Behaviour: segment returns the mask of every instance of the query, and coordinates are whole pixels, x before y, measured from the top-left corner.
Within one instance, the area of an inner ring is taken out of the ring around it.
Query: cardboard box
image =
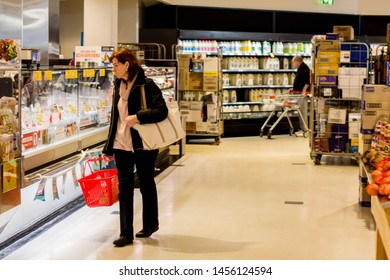
[[[189,110],[190,108],[190,101],[186,101],[180,100],[179,105],[180,110]]]
[[[186,133],[189,134],[195,134],[196,132],[196,122],[186,122]]]
[[[178,89],[181,90],[203,90],[203,73],[194,73],[185,68],[179,68],[179,79],[178,77],[179,84]]]
[[[340,41],[338,40],[322,40],[318,46],[318,51],[340,51]]]
[[[315,60],[315,64],[339,64],[340,62],[340,57],[338,56],[328,56],[330,57],[326,57],[316,58]]]
[[[374,93],[389,93],[390,91],[390,87],[386,85],[380,84],[366,84],[362,86],[362,92],[365,93],[369,94]]]
[[[321,60],[322,59],[331,59],[335,61],[335,63],[339,63],[340,61],[340,51],[318,51],[317,54],[317,59]]]
[[[360,128],[361,124],[360,122],[361,118],[361,114],[359,113],[349,113],[348,116],[348,138],[351,139],[358,139],[359,137]],[[358,145],[353,145],[356,146]]]
[[[349,41],[354,40],[354,28],[351,26],[333,26],[333,33],[335,33],[339,34],[339,37],[340,41]]]
[[[202,121],[202,111],[198,110],[181,110],[180,112],[183,119],[188,122],[193,122]]]
[[[348,138],[348,127],[347,125],[333,124],[331,127],[330,149],[331,152],[345,152],[347,148]]]
[[[203,91],[217,91],[218,89],[218,76],[206,76],[206,74],[203,78]]]
[[[333,63],[331,64],[315,64],[315,75],[316,77],[321,76],[337,76],[338,74],[338,72],[339,64]]]
[[[346,145],[347,141],[344,139],[338,136],[333,136],[335,137],[331,137],[330,142],[330,152],[346,152]]]
[[[208,131],[208,126],[207,122],[206,122],[198,121],[200,122],[196,122],[196,133],[207,133]]]
[[[315,88],[315,96],[326,98],[339,98],[339,91],[338,87],[323,86],[319,86]]]
[[[317,79],[317,84],[320,86],[328,86],[337,87],[338,81],[338,77],[336,76],[318,76]]]
[[[390,111],[390,87],[389,87],[385,85],[363,85],[362,88],[362,109],[365,110]]]
[[[177,55],[178,61],[178,67],[181,68],[187,69],[189,72],[190,68],[190,65],[192,57],[192,54],[179,54]]]
[[[370,150],[371,146],[371,143],[373,136],[372,134],[364,134],[360,132],[359,135],[359,144],[358,151],[360,155],[363,155],[366,151]]]
[[[375,126],[375,125],[379,119],[384,118],[389,118],[390,114],[390,109],[389,111],[369,110],[362,110],[361,113],[362,113],[361,120],[361,132],[364,134],[372,134],[374,130]]]
[[[329,138],[323,137],[317,137],[313,139],[314,145],[314,152],[329,152]]]
[[[346,123],[347,109],[329,108],[328,115],[328,123],[335,124],[344,124]]]
[[[190,101],[189,104],[189,109],[192,110],[198,111],[202,111],[203,103],[202,101]]]

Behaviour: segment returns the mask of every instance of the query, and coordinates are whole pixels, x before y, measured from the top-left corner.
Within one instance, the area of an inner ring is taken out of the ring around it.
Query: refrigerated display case
[[[113,74],[110,68],[101,67],[88,69],[70,68],[33,70],[15,69],[7,70],[6,75],[13,78],[14,82],[12,94],[17,102],[14,115],[18,117],[19,130],[16,138],[19,142],[20,149],[14,149],[14,155],[18,150],[20,155],[9,161],[0,163],[1,170],[0,217],[0,249],[28,233],[33,228],[41,226],[43,223],[51,220],[70,205],[74,206],[82,203],[82,193],[77,183],[77,179],[81,177],[83,169],[83,162],[87,156],[98,154],[101,146],[107,138],[111,106],[111,99]]]
[[[93,68],[91,69],[54,69],[27,71],[22,71],[21,106],[22,153],[25,158],[25,167],[26,171],[36,168],[78,151],[105,141],[108,130],[109,113],[111,108],[111,85],[114,78],[110,68]]]

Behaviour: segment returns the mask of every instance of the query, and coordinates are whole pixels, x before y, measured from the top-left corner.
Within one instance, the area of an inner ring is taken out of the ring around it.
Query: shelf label
[[[65,79],[77,79],[78,77],[78,71],[76,70],[65,70]]]
[[[103,68],[99,70],[99,75],[100,77],[104,77],[106,74],[106,69]]]
[[[33,80],[36,81],[42,81],[42,71],[33,71]]]
[[[50,70],[45,70],[44,73],[44,80],[47,81],[52,81],[52,71]]]
[[[92,78],[95,76],[95,72],[94,69],[84,69],[83,72],[83,77],[86,78]]]

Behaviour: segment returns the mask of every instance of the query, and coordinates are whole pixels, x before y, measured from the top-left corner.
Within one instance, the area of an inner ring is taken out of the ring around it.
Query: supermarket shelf
[[[223,69],[222,72],[225,73],[295,73],[296,71],[296,69]]]
[[[293,86],[291,85],[252,85],[250,86],[223,86],[223,89],[227,90],[230,89],[236,89],[241,88],[245,89],[262,88],[267,88],[265,89],[272,88],[290,88]]]
[[[24,169],[28,171],[33,169],[44,165],[50,162],[55,161],[68,156],[74,153],[95,145],[102,143],[107,139],[108,130],[108,126],[104,126],[106,127],[96,128],[89,130],[82,131],[77,135],[71,138],[66,138],[60,141],[54,143],[50,145],[44,145],[31,151],[25,152],[24,155]]]

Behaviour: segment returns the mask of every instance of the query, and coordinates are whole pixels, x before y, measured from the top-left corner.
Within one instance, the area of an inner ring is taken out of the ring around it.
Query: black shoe
[[[149,237],[160,228],[158,227],[157,227],[153,229],[143,229],[137,233],[136,232],[136,237],[139,238],[145,238]]]
[[[133,240],[123,236],[121,236],[121,237],[114,241],[113,240],[113,244],[117,247],[123,247],[127,245],[133,244]]]

